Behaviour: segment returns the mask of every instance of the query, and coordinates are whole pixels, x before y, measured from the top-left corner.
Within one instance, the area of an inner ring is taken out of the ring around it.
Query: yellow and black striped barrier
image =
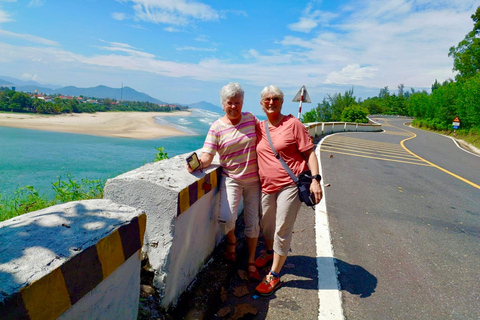
[[[219,166],[217,169],[207,174],[196,182],[192,184],[186,188],[180,191],[178,195],[178,200],[177,217],[191,207],[194,203],[206,194],[217,187],[220,178],[222,173],[222,167]]]
[[[120,227],[101,240],[95,245],[89,247],[43,277],[22,288],[15,294],[6,298],[0,306],[0,319],[18,319],[47,320],[56,319],[103,281],[128,259],[142,248],[146,225],[146,214],[144,213],[134,218],[129,223]]]

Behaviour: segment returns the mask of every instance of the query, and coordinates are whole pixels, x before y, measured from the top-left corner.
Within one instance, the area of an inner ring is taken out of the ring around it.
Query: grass
[[[12,195],[4,195],[0,194],[0,221],[4,221],[23,214],[52,206],[56,204],[72,201],[91,199],[101,199],[103,196],[103,188],[106,181],[100,180],[91,180],[81,179],[79,182],[68,174],[66,180],[62,180],[59,176],[57,181],[51,184],[56,194],[53,199],[41,194],[32,186],[28,186],[22,187],[14,191]]]

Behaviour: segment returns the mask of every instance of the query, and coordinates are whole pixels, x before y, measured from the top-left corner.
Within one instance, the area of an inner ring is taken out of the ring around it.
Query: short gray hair
[[[235,82],[232,82],[221,88],[220,95],[222,105],[227,99],[237,95],[241,95],[242,101],[244,97],[244,91],[240,84]]]
[[[264,88],[260,94],[260,101],[262,101],[265,97],[266,95],[271,94],[272,94],[282,99],[283,102],[284,96],[283,92],[276,86],[274,85],[270,85],[265,87]]]

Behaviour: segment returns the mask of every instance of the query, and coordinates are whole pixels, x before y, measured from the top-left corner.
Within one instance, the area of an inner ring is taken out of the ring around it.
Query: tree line
[[[172,105],[161,105],[149,102],[131,101],[121,101],[119,102],[114,99],[104,98],[106,99],[98,99],[94,98],[98,103],[79,101],[76,99],[65,99],[58,95],[50,96],[47,102],[43,99],[39,99],[32,95],[25,93],[12,90],[10,88],[0,87],[0,111],[4,111],[26,113],[51,114],[72,113],[88,113],[114,111],[130,111],[153,112],[166,112],[188,110],[188,106]]]
[[[353,88],[342,94],[327,95],[317,107],[305,113],[302,118],[302,122],[340,121],[357,122],[367,122],[367,114],[390,114],[414,117],[413,125],[422,126],[437,130],[451,130],[453,120],[457,115],[461,121],[461,129],[480,134],[480,5],[471,17],[474,22],[474,27],[457,46],[451,46],[448,55],[454,59],[453,70],[458,72],[454,79],[448,79],[441,83],[435,80],[431,87],[431,94],[426,91],[417,91],[413,88],[409,91],[405,91],[403,83],[398,86],[398,92],[390,92],[387,86],[381,89],[378,96],[364,100],[358,99],[353,95]]]

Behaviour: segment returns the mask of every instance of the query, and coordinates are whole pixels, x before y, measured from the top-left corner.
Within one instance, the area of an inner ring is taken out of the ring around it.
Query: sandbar
[[[191,116],[191,111],[177,111],[172,113],[160,112],[107,112],[85,113],[77,113],[54,115],[33,114],[25,113],[4,113],[0,112],[0,126],[49,131],[93,135],[100,136],[130,138],[133,139],[152,139],[170,136],[181,136],[190,134],[172,126],[162,125],[156,122],[154,117],[185,116]]]

